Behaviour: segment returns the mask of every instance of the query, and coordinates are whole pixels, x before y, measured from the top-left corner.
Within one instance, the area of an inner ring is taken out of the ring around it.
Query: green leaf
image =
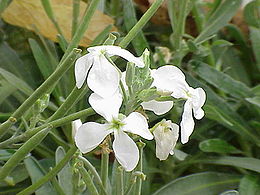
[[[252,104],[260,108],[260,96],[256,96],[252,98],[246,98],[247,101]]]
[[[260,54],[259,56],[260,50],[260,29],[258,28],[250,27],[250,38],[252,42],[252,44],[254,55],[256,59],[258,69],[260,72]]]
[[[228,46],[232,46],[234,44],[228,41],[224,40],[220,39],[222,40],[217,40],[212,43],[212,46],[224,47]]]
[[[200,141],[199,148],[204,152],[214,152],[224,154],[231,153],[235,154],[237,153],[241,153],[241,151],[236,148],[228,143],[224,140],[220,139],[208,139],[210,140],[205,140],[201,142]]]
[[[215,33],[227,24],[230,20],[235,14],[239,8],[242,1],[240,0],[226,0],[221,4],[220,4],[216,10],[209,18],[205,24],[205,28],[195,40],[196,43],[202,42]]]
[[[260,177],[258,176],[251,175],[247,175],[245,176],[241,179],[239,187],[239,191],[240,195],[255,195],[260,194]]]
[[[27,157],[24,161],[26,168],[30,176],[32,183],[34,183],[46,174],[44,170],[38,162],[34,157],[30,156],[31,157]],[[37,195],[56,195],[56,192],[55,192],[53,187],[50,182],[47,182],[38,189],[35,193]]]
[[[202,78],[217,88],[234,97],[238,98],[242,98],[249,97],[253,95],[250,88],[248,87],[243,83],[234,79],[228,75],[215,69],[204,63],[199,61],[192,61],[191,63],[194,67],[194,71]]]
[[[194,78],[189,75],[187,75],[187,77],[188,83],[192,83],[194,88],[195,87],[201,87],[206,91],[207,97],[206,106],[203,107],[206,108],[208,107],[215,112],[211,113],[208,114],[206,109],[206,117],[218,122],[222,124],[229,129],[242,136],[246,139],[259,145],[260,145],[260,143],[259,138],[257,138],[250,127],[247,123],[239,114],[235,112],[232,108],[225,100],[220,97],[211,89],[206,85],[200,82]],[[218,119],[223,119],[221,120]]]
[[[0,81],[0,94],[1,92],[0,100],[0,104],[2,104],[6,99],[7,98],[16,91],[17,91],[17,88],[13,86],[5,80],[3,79],[1,80]]]
[[[72,182],[73,174],[72,168],[69,163],[67,164],[66,164],[58,174],[58,181],[61,187],[65,193],[65,194],[69,195],[73,194],[73,186]],[[59,146],[56,151],[55,155],[56,165],[63,159],[66,153],[64,149],[60,146]]]
[[[33,89],[25,82],[10,72],[7,71],[1,68],[0,69],[0,75],[2,75],[6,81],[14,87],[15,87],[21,91],[25,94],[29,96],[33,93]]]
[[[236,188],[240,178],[239,177],[234,175],[214,172],[204,172],[202,173],[194,174],[179,178],[167,184],[153,194],[154,195],[167,195],[171,194],[182,195],[207,195],[218,194],[226,190],[228,190]]]
[[[42,49],[38,43],[33,39],[30,38],[29,41],[30,46],[34,57],[37,63],[37,65],[42,74],[45,80],[48,76],[54,71],[50,68],[50,63],[48,58],[47,57],[46,53],[44,53]]]
[[[260,160],[255,158],[245,157],[241,157],[223,156],[225,157],[221,157],[208,160],[205,161],[206,163],[222,165],[226,165],[238,167],[254,171],[260,173]]]
[[[130,31],[133,26],[137,23],[137,20],[135,11],[132,0],[123,0],[123,6],[124,12],[123,10],[124,18],[124,24],[128,32]],[[134,47],[137,54],[137,55],[141,55],[145,49],[145,48],[149,48],[149,46],[144,35],[142,31],[140,31],[138,35],[133,39],[131,43],[132,43]]]
[[[24,164],[21,164],[17,166],[9,175],[10,178],[12,178],[14,184],[17,185],[18,183],[23,181],[29,177],[29,176]],[[7,183],[3,181],[0,182],[0,187],[7,186]]]
[[[247,4],[244,9],[244,18],[247,23],[249,26],[253,26],[259,28],[260,28],[260,19],[259,21],[260,14],[259,10],[260,2],[258,0],[254,0],[256,1],[253,1]]]

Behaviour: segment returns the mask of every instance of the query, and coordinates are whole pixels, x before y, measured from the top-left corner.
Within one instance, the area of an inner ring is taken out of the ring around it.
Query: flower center
[[[121,130],[120,129],[126,124],[124,123],[119,119],[117,118],[113,118],[111,122],[110,121],[110,125],[109,129]]]

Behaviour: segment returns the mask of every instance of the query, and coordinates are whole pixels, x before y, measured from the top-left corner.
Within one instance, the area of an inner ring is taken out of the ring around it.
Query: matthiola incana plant
[[[109,134],[113,134],[112,148],[117,160],[126,171],[131,171],[135,169],[138,163],[140,152],[135,142],[132,138],[139,136],[148,140],[155,138],[156,148],[156,156],[161,160],[166,160],[173,151],[179,136],[179,126],[171,121],[164,119],[149,130],[148,124],[146,116],[136,111],[139,107],[143,107],[143,109],[152,111],[158,115],[164,114],[172,108],[174,104],[173,99],[185,100],[183,116],[181,122],[181,143],[187,143],[194,127],[194,123],[192,113],[196,119],[201,119],[204,114],[202,107],[205,101],[205,92],[200,88],[194,89],[189,86],[185,80],[185,76],[179,68],[170,65],[166,65],[154,70],[150,70],[150,58],[149,51],[146,49],[141,57],[136,57],[128,51],[116,46],[97,46],[88,49],[89,53],[83,56],[76,61],[75,68],[76,86],[80,88],[87,76],[87,83],[90,89],[95,92],[89,96],[88,102],[94,110],[106,120],[104,124],[93,122],[87,122],[81,125],[79,120],[72,123],[75,130],[75,142],[77,146],[82,153],[87,153],[91,151],[101,144]],[[122,73],[116,66],[110,57],[114,55],[120,56],[128,61],[126,71]],[[162,101],[165,96],[170,97],[166,101]]]

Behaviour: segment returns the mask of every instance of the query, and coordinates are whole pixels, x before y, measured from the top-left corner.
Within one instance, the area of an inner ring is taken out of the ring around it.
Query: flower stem
[[[109,157],[109,153],[103,149],[102,148],[101,164],[101,178],[105,191],[107,190],[108,174],[108,169]]]
[[[117,193],[115,194],[120,195],[124,195],[124,186],[123,175],[123,171],[124,171],[122,167],[119,165],[117,168],[116,182],[117,188],[116,187],[117,191]]]
[[[95,186],[91,177],[84,167],[83,168],[83,164],[82,162],[78,162],[76,166],[80,173],[85,183],[88,188],[90,194],[93,195],[99,195],[99,194]]]
[[[26,140],[28,139],[43,129],[49,127],[55,128],[61,126],[74,120],[84,116],[86,117],[95,114],[94,110],[92,108],[88,108],[88,109],[83,110],[72,114],[67,116],[60,119],[55,120],[51,122],[45,124],[41,126],[30,130],[19,136],[11,138],[1,143],[0,144],[0,148],[2,148],[14,143]]]
[[[41,143],[41,142],[47,135],[51,128],[45,128],[36,134],[32,137],[15,152],[12,156],[4,165],[0,170],[0,181],[4,179],[18,164],[21,160],[23,160],[26,155],[36,147],[37,147],[37,145]]]
[[[94,176],[95,179],[97,183],[100,187],[100,188],[105,195],[107,195],[107,192],[106,192],[101,179],[97,171],[96,172],[96,168],[85,158],[81,156],[78,156],[79,159],[83,161],[85,165]]]
[[[73,145],[69,150],[61,161],[52,169],[44,176],[32,185],[25,189],[16,195],[25,195],[30,194],[34,192],[44,184],[50,180],[57,175],[58,172],[69,162],[71,158],[77,150],[77,148]]]
[[[123,47],[124,49],[133,39],[141,30],[144,26],[150,19],[161,5],[162,4],[164,0],[156,0],[151,6],[144,14],[131,30],[129,32],[125,37],[120,43],[119,46]]]
[[[145,145],[145,143],[141,142],[139,142],[138,145],[140,152],[140,156],[139,163],[137,169],[137,171],[142,172],[143,170],[143,149]],[[137,179],[135,191],[135,195],[141,195],[142,183],[143,178],[141,177],[137,178]]]
[[[17,121],[35,102],[38,99],[47,92],[55,86],[58,82],[63,74],[70,68],[77,57],[81,50],[77,49],[73,49],[67,57],[54,72],[41,86],[37,88],[31,96],[13,113],[9,119],[2,124],[0,126],[0,137],[7,132],[10,127],[17,122]]]

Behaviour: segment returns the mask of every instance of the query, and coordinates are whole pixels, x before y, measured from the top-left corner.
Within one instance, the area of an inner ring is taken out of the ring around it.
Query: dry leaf
[[[48,17],[42,5],[40,0],[13,0],[12,2],[4,12],[1,17],[8,23],[18,26],[22,27],[35,32],[37,28],[39,33],[51,40],[57,42],[56,35],[58,34],[53,24]],[[63,33],[66,39],[69,40],[71,39],[72,13],[72,0],[51,0],[52,8],[56,18]],[[97,35],[101,32],[109,25],[114,24],[114,20],[110,17],[97,10],[96,11],[91,20],[88,28],[84,35],[83,39],[81,40],[80,45],[86,47],[95,39]],[[87,4],[81,1],[80,6],[80,18],[82,17],[85,10],[87,6]],[[113,27],[113,32],[117,28]]]

